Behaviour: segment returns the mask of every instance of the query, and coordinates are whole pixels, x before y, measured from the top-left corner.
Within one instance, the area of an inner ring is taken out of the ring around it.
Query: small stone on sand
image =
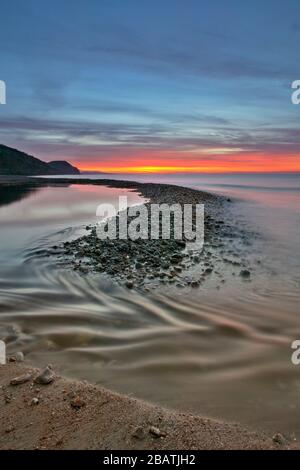
[[[55,374],[52,368],[52,366],[48,365],[35,379],[35,383],[46,385],[50,384],[51,383],[55,380]]]
[[[240,276],[246,279],[247,279],[248,277],[249,279],[251,274],[249,270],[245,269],[240,271]]]
[[[14,431],[15,429],[16,428],[12,425],[9,425],[5,430],[6,433],[10,433]]]
[[[13,386],[22,384],[27,382],[31,380],[33,376],[33,374],[31,373],[27,373],[20,376],[14,378],[10,381],[10,385],[14,385]]]
[[[167,436],[165,435],[167,434],[163,431],[162,431],[158,428],[154,426],[151,426],[149,430],[149,432],[152,436],[158,438]]]
[[[77,396],[71,401],[71,407],[77,409],[79,409],[85,406],[86,404],[85,402],[81,397]]]
[[[272,438],[273,442],[274,442],[281,445],[285,444],[285,440],[284,436],[280,433],[276,433]]]
[[[16,362],[23,362],[24,360],[24,356],[23,352],[20,351],[16,353],[15,356]]]
[[[133,433],[132,436],[133,437],[136,439],[140,440],[144,439],[145,435],[144,430],[141,426],[138,426]]]

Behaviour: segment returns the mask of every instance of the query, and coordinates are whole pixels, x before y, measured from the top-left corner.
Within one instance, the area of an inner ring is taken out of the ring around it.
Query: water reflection
[[[23,199],[31,195],[39,190],[39,188],[35,187],[29,187],[26,185],[22,186],[14,186],[0,187],[0,206],[3,206],[11,204],[15,202]]]

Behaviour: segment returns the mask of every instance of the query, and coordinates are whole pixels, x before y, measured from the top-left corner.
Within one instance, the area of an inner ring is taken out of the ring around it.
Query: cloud
[[[58,155],[64,158],[70,158],[75,162],[84,162],[87,157],[89,161],[107,160],[112,161],[121,160],[126,161],[127,157],[142,154],[154,155],[157,159],[161,153],[166,158],[174,159],[177,155],[185,154],[190,161],[194,161],[205,156],[211,160],[223,158],[229,162],[237,154],[241,161],[252,155],[264,153],[281,156],[285,153],[300,155],[300,132],[297,128],[270,127],[250,128],[246,131],[233,127],[220,125],[213,133],[209,134],[206,128],[202,129],[200,124],[198,129],[190,130],[184,130],[171,124],[166,124],[162,126],[153,125],[98,122],[88,122],[62,121],[47,119],[34,119],[20,117],[0,120],[0,137],[2,142],[8,144],[13,143],[22,149],[35,153],[39,156],[48,159]]]

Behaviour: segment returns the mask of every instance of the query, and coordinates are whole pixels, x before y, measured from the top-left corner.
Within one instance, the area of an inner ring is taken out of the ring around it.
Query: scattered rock
[[[39,403],[39,399],[37,397],[33,397],[35,398],[32,398],[31,403],[31,405],[38,405]]]
[[[15,356],[16,362],[23,362],[24,360],[24,356],[23,352],[20,351],[16,353]]]
[[[77,396],[76,397],[72,399],[71,403],[70,403],[72,408],[79,409],[85,406],[86,404],[86,403],[81,397]]]
[[[199,287],[199,281],[194,280],[190,282],[192,283],[190,284],[192,288],[193,287],[194,288]]]
[[[7,405],[8,404],[10,403],[12,399],[12,395],[7,393],[5,393],[4,396],[4,401]]]
[[[84,266],[80,266],[79,269],[80,272],[84,274],[88,274],[89,273],[89,269],[88,268]]]
[[[247,279],[248,277],[249,279],[251,274],[249,270],[245,269],[244,269],[240,271],[240,276],[246,279]]]
[[[276,433],[272,438],[273,442],[281,445],[284,445],[286,441],[284,437],[281,433]]]
[[[97,273],[105,273],[113,278],[126,288],[147,290],[159,287],[158,282],[162,285],[170,282],[178,287],[185,287],[190,284],[183,278],[182,272],[198,267],[194,266],[199,263],[203,271],[203,277],[201,283],[205,281],[210,273],[214,272],[218,262],[222,262],[220,255],[226,254],[223,241],[224,237],[231,242],[235,239],[243,240],[248,233],[224,222],[221,211],[223,215],[223,203],[227,200],[222,197],[207,194],[197,190],[166,185],[161,185],[130,183],[132,188],[138,190],[148,201],[145,206],[149,209],[149,204],[198,204],[200,200],[206,202],[204,251],[190,249],[190,244],[184,234],[181,240],[174,239],[175,230],[173,217],[170,221],[170,238],[166,239],[162,237],[163,224],[161,218],[153,225],[157,225],[159,237],[145,240],[141,239],[122,239],[117,236],[114,240],[98,238],[96,228],[89,224],[86,228],[87,232],[78,239],[63,243],[61,247],[55,246],[53,255],[57,256],[57,252],[64,254],[63,261],[64,266],[68,264],[75,270],[82,274]],[[119,226],[120,214],[116,215],[117,235],[120,234]],[[153,220],[148,220],[148,227],[149,235],[152,228]],[[129,224],[135,218],[127,213],[127,223]],[[236,260],[230,262],[238,267],[240,263]],[[211,247],[214,252],[206,251],[206,247]],[[193,217],[193,229],[197,218]],[[194,277],[194,270],[189,274]],[[241,275],[246,279],[247,275]],[[240,266],[245,267],[246,263]]]
[[[48,365],[35,379],[35,383],[46,385],[51,384],[55,379],[55,374],[53,370],[51,365]]]
[[[182,272],[182,267],[180,266],[174,266],[174,270],[177,272]]]
[[[138,426],[135,430],[132,435],[133,438],[140,440],[144,439],[145,435],[144,429],[140,426]]]
[[[33,378],[33,374],[29,372],[22,375],[14,378],[10,381],[10,385],[17,386],[15,385],[19,385],[25,383],[29,381]]]
[[[15,429],[16,428],[12,425],[9,425],[5,430],[6,433],[10,433],[14,431]]]
[[[149,430],[149,432],[153,437],[157,438],[166,437],[166,433],[163,431],[162,431],[158,428],[154,426],[151,426]]]

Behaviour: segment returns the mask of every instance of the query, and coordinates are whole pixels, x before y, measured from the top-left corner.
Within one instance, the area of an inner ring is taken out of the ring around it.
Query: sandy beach
[[[245,429],[239,425],[220,422],[204,417],[175,412],[129,397],[111,392],[103,388],[82,382],[71,381],[57,376],[51,384],[43,385],[33,382],[39,374],[38,370],[14,363],[10,363],[5,366],[0,366],[0,395],[1,399],[0,414],[1,425],[0,436],[0,449],[79,449],[128,450],[139,449],[176,450],[273,449],[287,449],[291,446],[277,436],[273,437],[266,434]],[[33,377],[25,383],[11,386],[11,381],[27,374]]]

